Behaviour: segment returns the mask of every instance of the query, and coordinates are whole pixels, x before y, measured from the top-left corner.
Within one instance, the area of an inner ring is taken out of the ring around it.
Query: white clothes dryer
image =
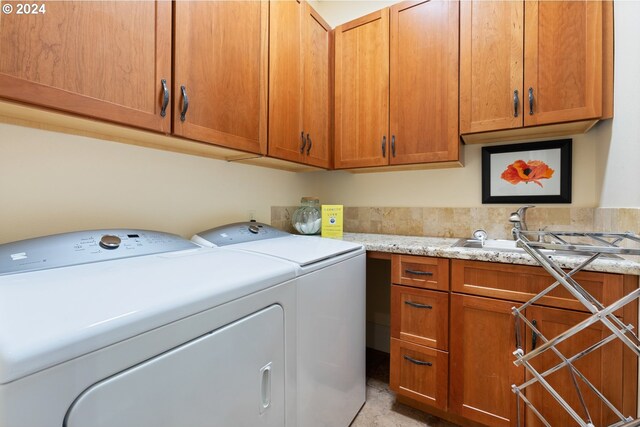
[[[295,409],[285,404],[287,399],[295,400],[295,340],[296,326],[294,270],[290,263],[246,252],[202,248],[175,235],[143,230],[98,230],[57,235],[0,245],[0,427],[189,427],[222,426],[230,427],[295,426]]]
[[[217,227],[197,234],[191,240],[203,246],[232,248],[246,252],[263,254],[275,259],[285,260],[295,266],[298,278],[296,282],[297,306],[297,427],[347,427],[365,402],[366,379],[365,374],[365,303],[366,299],[365,272],[365,250],[362,245],[315,236],[292,235],[262,223],[246,222]]]

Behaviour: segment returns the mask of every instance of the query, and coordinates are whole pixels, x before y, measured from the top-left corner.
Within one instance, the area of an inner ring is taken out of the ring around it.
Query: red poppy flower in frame
[[[555,171],[542,161],[538,160],[532,160],[528,162],[521,160],[516,160],[515,162],[507,166],[507,169],[501,174],[501,178],[514,185],[522,182],[526,183],[533,182],[543,188],[543,184],[539,181],[543,179],[548,179],[552,177]]]

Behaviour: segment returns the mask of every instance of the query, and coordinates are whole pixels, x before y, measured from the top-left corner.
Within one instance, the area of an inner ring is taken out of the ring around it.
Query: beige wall
[[[229,222],[248,220],[252,210],[259,221],[270,222],[270,206],[279,203],[288,205],[297,204],[301,195],[312,194],[315,183],[312,176],[238,164],[81,137],[0,124],[0,243],[36,236],[80,229],[122,227],[155,229],[172,232],[188,237],[200,230]]]

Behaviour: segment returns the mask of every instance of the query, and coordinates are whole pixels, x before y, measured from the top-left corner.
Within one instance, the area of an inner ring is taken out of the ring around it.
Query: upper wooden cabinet
[[[164,96],[162,79],[171,90],[171,1],[106,1],[94,2],[58,1],[43,3],[46,11],[36,14],[3,14],[0,21],[0,97],[90,117],[168,133],[171,125],[170,110],[161,115]],[[12,4],[16,10],[18,2],[2,2]]]
[[[330,27],[307,3],[294,0],[270,2],[270,15],[269,138],[269,155],[275,157],[327,168],[330,166],[331,131],[331,76],[330,69],[332,33]]]
[[[458,30],[459,6],[457,1],[430,0],[426,1],[411,1],[393,5],[390,9],[390,165],[431,162],[457,161],[459,157],[458,112]]]
[[[430,0],[404,2],[336,28],[336,90],[335,94],[336,112],[335,168],[351,168],[436,162],[459,161],[458,114],[458,30],[459,6],[457,1]]]
[[[603,114],[603,45],[603,19],[603,3],[599,1],[539,1],[511,2],[470,0],[462,2],[460,20],[460,133],[464,134],[601,118]]]
[[[175,3],[174,96],[174,133],[179,136],[257,153],[267,153],[267,109],[268,23],[269,3],[265,1],[180,1]]]
[[[350,168],[387,165],[390,144],[388,140],[389,118],[389,9],[384,9],[335,28],[335,168]]]

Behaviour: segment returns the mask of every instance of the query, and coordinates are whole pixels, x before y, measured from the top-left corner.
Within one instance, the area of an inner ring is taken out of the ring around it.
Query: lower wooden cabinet
[[[582,374],[617,408],[623,408],[623,381],[624,377],[623,358],[623,343],[617,339],[601,348],[585,356],[574,363],[577,370]],[[589,317],[588,314],[543,307],[533,306],[527,309],[527,319],[536,322],[536,326],[542,335],[549,338],[556,336]],[[575,426],[579,425],[560,406],[555,399],[537,383],[526,389],[526,396],[552,426]],[[611,335],[610,330],[598,322],[558,345],[559,351],[568,358]],[[581,417],[585,416],[569,370],[565,367],[545,377],[549,383]],[[620,420],[614,414],[586,385],[583,381],[577,378],[584,401],[595,426],[609,426]],[[539,372],[543,372],[561,363],[561,359],[551,351],[546,351],[532,360],[532,366]],[[526,416],[526,427],[544,426],[537,416],[527,409]],[[539,346],[542,342],[540,338],[533,340],[530,335],[527,340],[527,351],[531,350],[534,343]]]
[[[515,396],[511,390],[511,385],[523,383],[525,376],[524,368],[518,368],[512,363],[515,359],[512,353],[516,348],[516,334],[514,318],[510,309],[518,303],[465,295],[451,294],[451,326],[450,355],[451,359],[450,382],[450,411],[463,417],[489,426],[506,427],[517,425],[517,404]]]
[[[390,388],[397,393],[434,407],[445,410],[447,406],[448,360],[448,353],[393,338],[391,338],[391,355]]]
[[[525,318],[534,323],[542,336],[535,336],[522,323],[518,339],[512,310],[552,283],[553,279],[541,268],[509,264],[400,255],[392,255],[391,317],[391,353],[390,386],[404,402],[463,425],[470,423],[494,427],[543,426],[536,415],[512,392],[512,385],[520,386],[533,376],[522,367],[515,366],[513,353],[519,345],[526,352],[530,352],[547,338],[555,337],[590,316],[567,293],[557,289],[526,309]],[[638,399],[638,367],[636,355],[618,340],[614,340],[576,361],[574,365],[584,377],[627,417],[636,414]],[[638,287],[638,276],[590,272],[582,272],[575,276],[590,292],[608,303]],[[542,386],[534,384],[524,389],[525,395],[553,427],[578,425]],[[558,350],[566,357],[572,357],[610,335],[609,330],[598,322],[558,345]],[[580,416],[586,418],[570,372],[566,366],[546,376],[547,380]],[[615,415],[579,377],[578,382],[589,414],[595,426],[612,425],[616,420]],[[562,361],[551,349],[531,359],[531,364],[541,374]],[[638,325],[638,308],[632,303],[615,313],[625,324]],[[433,284],[418,280],[404,270],[430,272],[438,278]]]

